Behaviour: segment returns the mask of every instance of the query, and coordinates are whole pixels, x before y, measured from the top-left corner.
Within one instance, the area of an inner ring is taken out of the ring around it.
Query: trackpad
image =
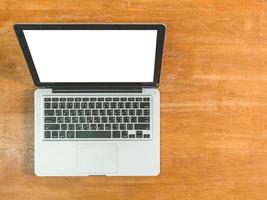
[[[77,150],[76,148],[77,158],[77,167],[78,173],[84,173],[102,175],[114,173],[118,172],[117,171],[117,144],[109,144],[105,143],[107,144],[77,144]]]

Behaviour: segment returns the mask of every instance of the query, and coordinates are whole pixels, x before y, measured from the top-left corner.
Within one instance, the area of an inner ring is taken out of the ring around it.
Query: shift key
[[[134,127],[135,130],[150,130],[150,124],[135,124]]]
[[[60,124],[45,124],[45,130],[60,130]]]

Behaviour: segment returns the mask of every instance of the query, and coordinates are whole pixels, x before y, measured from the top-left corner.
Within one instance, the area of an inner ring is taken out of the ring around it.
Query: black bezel
[[[159,86],[161,67],[163,50],[165,31],[165,25],[161,24],[15,24],[14,27],[17,37],[30,71],[34,84],[38,87],[49,87],[53,88],[58,87],[89,87],[87,88],[94,87],[157,87]],[[157,30],[157,39],[155,60],[154,77],[153,82],[96,82],[98,83],[90,82],[41,82],[38,75],[30,52],[24,35],[23,30]]]

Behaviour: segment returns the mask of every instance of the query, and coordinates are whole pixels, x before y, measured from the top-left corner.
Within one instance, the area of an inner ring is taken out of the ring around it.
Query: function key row
[[[148,97],[117,97],[109,97],[103,98],[105,97],[101,97],[95,98],[97,97],[85,98],[61,98],[57,97],[55,98],[44,98],[44,101],[48,102],[49,101],[56,101],[54,102],[60,101],[64,101],[62,102],[69,101],[150,101],[150,98]]]
[[[115,109],[118,108],[150,108],[150,103],[148,102],[132,102],[134,103],[128,102],[124,103],[122,102],[116,103],[118,102],[110,102],[112,103],[107,102],[101,103],[103,102],[88,102],[90,103],[82,102],[76,102],[72,103],[70,102],[64,103],[66,102],[61,102],[59,103],[55,102],[49,103],[51,102],[45,102],[44,104],[44,108],[50,109],[51,108],[56,109],[60,108],[63,109],[67,108],[68,109],[72,109],[74,108],[79,109],[81,108],[86,109],[88,108],[93,109],[98,108],[96,109],[108,108],[106,109],[111,108]]]

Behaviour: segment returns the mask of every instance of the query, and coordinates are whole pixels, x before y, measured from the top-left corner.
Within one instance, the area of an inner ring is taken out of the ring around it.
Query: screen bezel
[[[163,51],[165,31],[165,24],[15,24],[14,29],[28,66],[34,83],[38,87],[75,87],[147,87],[158,87],[159,85],[161,68]],[[153,82],[40,82],[40,80],[31,55],[23,30],[157,30],[157,37],[155,58],[154,71],[154,75]]]

